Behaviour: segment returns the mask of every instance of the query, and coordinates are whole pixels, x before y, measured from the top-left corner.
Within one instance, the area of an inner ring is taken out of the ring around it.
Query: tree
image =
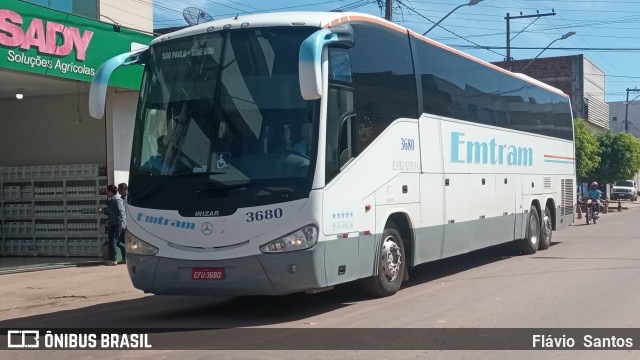
[[[614,141],[614,136],[610,131],[597,135],[597,139],[601,150],[600,157],[600,162],[598,166],[589,173],[589,178],[595,180],[603,184],[609,183],[612,178],[613,173],[617,171],[618,166],[618,162],[614,153],[613,147]]]
[[[576,176],[578,181],[583,182],[589,181],[593,175],[593,173],[599,166],[601,160],[600,155],[602,151],[598,138],[591,130],[586,122],[582,119],[575,119],[574,123],[575,137]]]
[[[636,173],[637,174],[640,169],[640,139],[628,133],[625,132],[617,134],[618,146],[620,150],[620,160],[624,165],[621,169],[620,176],[613,181],[632,179]]]
[[[600,165],[592,174],[603,183],[609,183],[621,180],[631,179],[640,169],[640,140],[625,132],[614,134],[609,132],[598,135],[598,141],[602,150]]]

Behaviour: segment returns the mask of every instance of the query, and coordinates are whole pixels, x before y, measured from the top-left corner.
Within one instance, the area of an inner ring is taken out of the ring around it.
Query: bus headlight
[[[265,253],[272,253],[287,252],[307,249],[312,247],[318,242],[318,230],[316,226],[312,225],[308,225],[290,234],[269,242],[261,246],[260,250]]]
[[[158,252],[158,248],[155,247],[147,243],[136,237],[127,231],[125,234],[125,238],[126,250],[127,254],[144,255],[154,255]]]

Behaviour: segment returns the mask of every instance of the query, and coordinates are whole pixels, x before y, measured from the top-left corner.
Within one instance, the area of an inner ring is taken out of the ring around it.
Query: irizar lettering
[[[196,211],[194,215],[196,217],[215,217],[219,216],[219,211]]]
[[[144,213],[138,213],[136,219],[142,222],[177,228],[184,229],[194,230],[196,226],[195,223],[179,220],[172,219],[168,219],[161,216],[158,217],[145,215]]]
[[[533,149],[528,147],[520,147],[508,144],[499,144],[494,137],[488,141],[466,140],[464,133],[456,132],[451,132],[451,163],[481,164],[517,166],[533,166]],[[462,155],[466,153],[466,156]]]

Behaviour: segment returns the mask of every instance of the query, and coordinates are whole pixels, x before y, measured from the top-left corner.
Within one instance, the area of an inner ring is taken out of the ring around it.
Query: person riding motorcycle
[[[602,192],[598,189],[598,183],[594,181],[594,182],[591,183],[591,188],[588,193],[588,197],[593,201],[595,202],[596,206],[595,210],[598,214],[600,211],[600,201],[602,196]]]

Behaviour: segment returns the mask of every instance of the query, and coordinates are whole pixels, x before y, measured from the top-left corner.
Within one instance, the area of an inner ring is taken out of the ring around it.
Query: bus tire
[[[406,269],[406,256],[402,239],[399,231],[394,223],[389,223],[383,233],[378,256],[378,274],[361,280],[364,292],[368,295],[375,297],[384,297],[394,295],[399,289],[402,283]]]
[[[540,224],[538,212],[535,206],[532,205],[530,209],[528,218],[527,223],[527,227],[526,234],[525,238],[519,241],[519,249],[522,254],[528,255],[536,253],[539,245],[540,237]]]
[[[553,225],[551,217],[551,213],[548,207],[546,207],[543,215],[541,223],[540,238],[538,250],[546,250],[550,247],[552,239]]]

